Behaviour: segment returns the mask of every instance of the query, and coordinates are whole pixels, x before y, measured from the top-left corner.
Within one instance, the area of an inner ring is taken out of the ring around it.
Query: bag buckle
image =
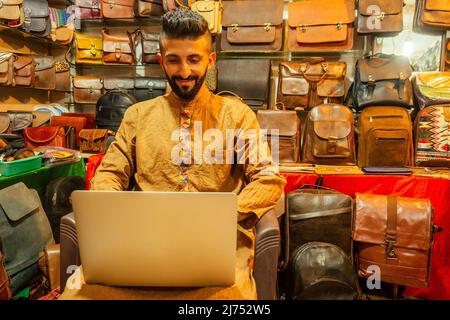
[[[93,43],[91,43],[91,47],[90,51],[91,55],[95,57],[97,55],[97,51],[95,47],[95,44]]]
[[[28,8],[24,8],[24,20],[23,20],[25,24],[31,24],[32,20],[31,19],[31,9],[27,7]]]
[[[396,258],[395,247],[396,242],[395,239],[389,238],[391,237],[386,236],[385,240],[387,244],[386,253],[388,258]]]
[[[342,22],[337,22],[336,25],[337,30],[341,30],[342,28]]]
[[[269,32],[271,27],[271,23],[264,23],[264,30],[267,32]]]
[[[299,26],[302,32],[306,32],[307,30],[307,25],[306,24],[303,24],[299,25]]]
[[[237,24],[231,24],[232,31],[235,32],[239,29],[239,25]]]
[[[375,80],[373,76],[374,75],[369,74],[368,77],[368,81],[369,85],[375,85]]]
[[[376,15],[376,19],[377,18],[381,21],[383,21],[385,17],[385,12],[380,12],[380,13]]]

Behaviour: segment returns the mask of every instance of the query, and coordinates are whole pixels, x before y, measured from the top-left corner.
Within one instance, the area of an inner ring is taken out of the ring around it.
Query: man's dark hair
[[[207,34],[212,43],[211,34],[209,30],[208,23],[201,15],[194,11],[181,8],[177,8],[176,10],[165,13],[162,18],[162,24],[161,39],[165,38],[170,39],[187,39],[194,40],[206,34]],[[161,40],[160,41],[160,45],[162,45]]]

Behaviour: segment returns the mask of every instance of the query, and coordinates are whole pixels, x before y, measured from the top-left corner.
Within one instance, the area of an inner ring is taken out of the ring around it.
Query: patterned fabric
[[[50,13],[50,15],[52,23],[52,27],[54,24],[54,28],[57,28],[66,25],[68,21],[70,16],[66,11],[66,10],[54,8],[49,7]]]
[[[190,129],[191,121],[190,112],[188,108],[181,108],[180,113],[181,117],[180,118],[181,125],[179,141],[181,145],[179,157],[180,161],[180,181],[178,186],[180,191],[189,191],[188,179],[187,166],[191,163],[190,140]]]
[[[450,161],[450,106],[437,107],[433,106],[424,109],[418,114],[417,133],[417,141],[416,164],[427,161],[439,160]]]

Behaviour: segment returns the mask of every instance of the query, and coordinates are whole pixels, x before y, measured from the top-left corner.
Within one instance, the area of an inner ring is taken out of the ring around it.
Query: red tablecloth
[[[390,194],[408,197],[423,198],[430,198],[434,209],[434,223],[443,228],[442,232],[435,235],[435,240],[433,248],[431,264],[430,287],[425,289],[407,288],[405,292],[406,296],[428,299],[450,299],[450,186],[450,180],[441,178],[420,177],[412,176],[390,176],[368,175],[324,175],[321,185],[355,197],[355,193],[366,193],[384,195]],[[285,191],[286,194],[304,184],[313,182],[317,180],[318,176],[313,174],[305,174],[283,173],[287,180]]]

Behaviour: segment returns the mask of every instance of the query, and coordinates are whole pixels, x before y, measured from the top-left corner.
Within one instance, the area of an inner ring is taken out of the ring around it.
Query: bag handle
[[[336,190],[329,188],[325,187],[315,184],[304,184],[295,190],[312,189],[318,189],[332,191],[336,191]]]
[[[237,98],[242,101],[244,100],[240,97],[240,96],[233,92],[231,91],[226,90],[222,91],[221,90],[218,94],[217,92],[217,95],[222,96],[226,94],[232,95],[233,96]]]

